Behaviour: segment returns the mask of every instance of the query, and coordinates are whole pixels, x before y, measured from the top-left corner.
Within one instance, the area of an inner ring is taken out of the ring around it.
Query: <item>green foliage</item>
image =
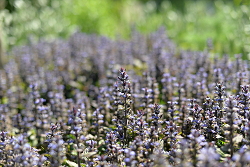
[[[62,165],[68,167],[78,167],[78,165],[74,162],[67,160],[65,160]]]
[[[25,1],[19,0],[21,1],[14,1],[15,6],[16,8],[15,12],[11,13],[7,10],[0,11],[0,20],[3,24],[2,29],[3,33],[3,38],[5,46],[7,49],[14,46],[18,45],[22,45],[27,43],[31,40],[35,40],[44,39],[49,40],[60,37],[66,37],[73,32],[74,26],[69,26],[69,24],[63,17],[61,9],[63,4],[57,1],[53,1],[49,7],[48,4],[48,0],[38,0],[36,4],[34,4],[34,1]]]
[[[95,0],[86,1],[78,0],[74,0],[72,1],[66,1],[65,15],[68,20],[69,22],[70,20],[71,25],[77,25],[81,31],[89,33],[93,33],[102,34],[110,36],[114,36],[114,32],[117,32],[120,27],[119,26],[119,21],[121,18],[121,13],[123,4],[127,1],[119,1],[107,0],[103,1]],[[67,8],[67,6],[71,6],[71,8]],[[122,31],[124,31],[123,28]]]
[[[226,143],[224,138],[221,138],[217,140],[216,143],[217,146],[220,147],[224,146]]]
[[[115,38],[119,36],[123,38],[130,38],[131,30],[134,28],[144,33],[149,33],[156,30],[161,26],[165,26],[168,32],[169,37],[173,39],[180,47],[192,50],[202,50],[207,47],[207,40],[210,39],[213,44],[213,53],[228,54],[232,56],[234,54],[243,53],[245,60],[250,51],[249,42],[250,44],[250,29],[249,18],[250,14],[248,1],[243,0],[221,1],[187,1],[183,2],[151,0],[80,0],[69,0],[53,1],[47,0],[25,1],[12,1],[15,5],[15,12],[10,13],[6,10],[0,11],[0,18],[3,23],[4,44],[10,47],[28,42],[28,37],[32,36],[35,40],[44,39],[53,39],[57,37],[67,37],[77,28],[82,32],[98,34]],[[157,11],[157,9],[160,2],[161,10]],[[179,9],[180,4],[184,9]]]
[[[160,25],[164,25],[168,29],[168,34],[177,44],[186,49],[202,50],[206,47],[207,43],[206,44],[207,39],[212,39],[214,47],[213,50],[214,53],[228,54],[232,55],[238,53],[242,53],[246,56],[249,52],[249,24],[248,24],[250,12],[247,6],[244,5],[240,6],[234,6],[230,3],[226,4],[221,1],[217,1],[213,4],[207,4],[202,1],[198,2],[188,2],[186,5],[186,12],[183,14],[177,10],[171,8],[171,4],[167,3],[167,2],[163,4],[162,11],[161,13],[157,13],[149,12],[144,22],[141,22],[138,26],[139,30],[147,33],[151,31]]]

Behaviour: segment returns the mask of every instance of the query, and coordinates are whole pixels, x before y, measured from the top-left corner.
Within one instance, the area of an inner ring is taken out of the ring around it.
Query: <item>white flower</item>
[[[14,147],[14,149],[19,149],[20,147],[20,145],[19,144],[15,144]]]
[[[27,143],[25,143],[24,146],[25,149],[30,149],[32,147]]]
[[[57,148],[57,144],[53,143],[50,143],[48,146],[49,148],[53,150]]]
[[[53,156],[57,155],[57,152],[53,150],[51,150],[50,153],[51,156]]]
[[[243,155],[243,160],[248,163],[250,162],[250,152],[249,151],[247,152]]]
[[[63,145],[64,143],[64,141],[62,139],[58,141],[59,146],[60,145]]]
[[[102,119],[104,116],[105,115],[99,114],[98,117],[98,119]]]
[[[214,148],[210,147],[206,148],[202,148],[200,151],[200,153],[198,157],[199,160],[209,162],[216,160],[219,160],[220,156],[215,150]]]
[[[130,154],[130,156],[134,157],[136,154],[134,151],[131,151]]]

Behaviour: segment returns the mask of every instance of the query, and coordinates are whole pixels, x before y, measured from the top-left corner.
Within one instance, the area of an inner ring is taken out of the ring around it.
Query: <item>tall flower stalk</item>
[[[118,125],[118,129],[122,129],[121,136],[120,136],[124,146],[127,145],[129,145],[128,126],[129,117],[132,113],[131,106],[132,101],[131,98],[132,98],[131,91],[131,86],[130,82],[128,78],[129,78],[125,70],[126,69],[121,68],[119,72],[118,81],[119,86],[117,89],[117,90],[119,93],[119,97],[117,102],[118,108],[117,117]]]

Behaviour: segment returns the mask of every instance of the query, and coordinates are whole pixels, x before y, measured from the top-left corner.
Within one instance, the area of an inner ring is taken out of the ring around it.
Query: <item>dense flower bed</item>
[[[235,55],[235,60],[231,60],[226,55],[221,58],[210,56],[209,50],[197,52],[181,50],[167,37],[165,31],[161,29],[148,36],[143,36],[135,31],[130,41],[117,40],[113,41],[105,37],[75,33],[68,41],[42,42],[13,49],[9,54],[14,58],[5,65],[4,69],[0,71],[0,95],[1,99],[0,110],[0,164],[4,166],[50,166],[54,167],[63,166],[174,166],[199,166],[203,167],[226,166],[248,166],[250,161],[250,150],[249,145],[250,139],[249,86],[250,80],[249,61],[243,61],[239,55]]]

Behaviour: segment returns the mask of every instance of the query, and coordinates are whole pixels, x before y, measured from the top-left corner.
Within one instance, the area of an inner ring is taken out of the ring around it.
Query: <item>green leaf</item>
[[[88,152],[82,155],[85,157],[90,157],[98,153],[94,152]]]
[[[219,147],[224,146],[226,142],[225,141],[223,138],[221,138],[216,141],[216,145]]]
[[[243,135],[239,134],[237,134],[233,139],[233,140],[236,144],[240,143],[243,139]]]
[[[67,160],[65,162],[71,167],[78,167],[77,163]]]

